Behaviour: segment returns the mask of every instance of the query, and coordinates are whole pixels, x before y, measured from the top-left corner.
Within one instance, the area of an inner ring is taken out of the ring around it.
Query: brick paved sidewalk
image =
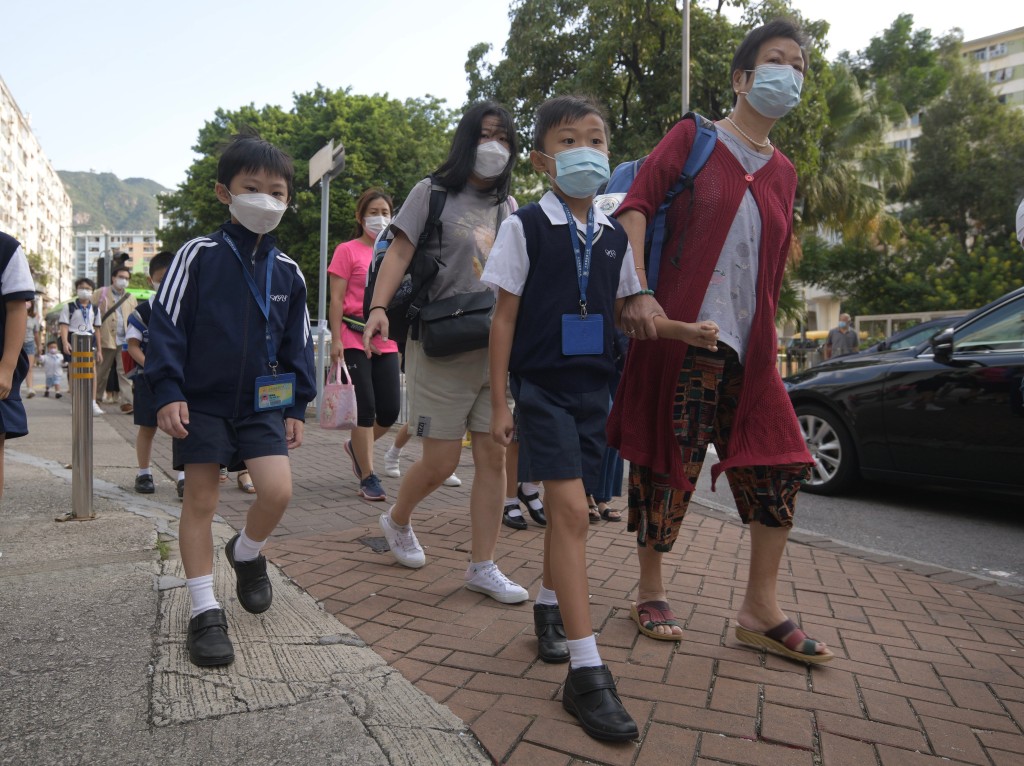
[[[438,490],[413,517],[429,561],[422,570],[405,570],[379,549],[378,515],[387,505],[361,500],[341,446],[344,433],[323,432],[311,423],[304,446],[294,454],[295,500],[266,553],[291,577],[421,689],[465,719],[496,762],[514,764],[797,764],[910,766],[959,763],[1005,766],[1024,764],[1024,592],[954,572],[851,551],[830,541],[793,535],[779,585],[783,608],[838,655],[830,665],[813,668],[741,647],[732,636],[732,618],[742,598],[749,538],[736,519],[695,507],[667,564],[673,570],[668,593],[686,634],[680,645],[639,637],[628,611],[637,573],[633,541],[621,523],[593,526],[588,547],[592,618],[601,652],[618,680],[619,692],[643,732],[640,743],[607,745],[588,738],[560,705],[560,687],[567,669],[536,661],[531,604],[504,606],[462,588],[469,539],[468,500],[473,474],[467,449],[458,472],[464,487]],[[497,559],[505,573],[535,593],[539,582],[542,532],[532,525],[527,531],[502,530]],[[231,487],[223,492],[220,514],[238,528],[250,499]],[[169,472],[169,440],[159,436],[155,463]],[[107,415],[131,439],[130,417]],[[406,467],[418,452],[415,439],[403,455]],[[377,448],[378,465],[390,438],[384,438]],[[394,495],[399,481],[384,479],[386,489]]]

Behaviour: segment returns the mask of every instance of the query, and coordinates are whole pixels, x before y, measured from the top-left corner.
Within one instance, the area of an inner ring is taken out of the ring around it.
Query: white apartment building
[[[159,244],[154,230],[125,232],[89,231],[76,233],[74,237],[74,278],[87,277],[96,281],[97,275],[97,262],[100,257],[110,257],[124,253],[128,255],[134,272],[147,273],[149,260],[159,251]]]
[[[0,229],[19,240],[28,256],[38,255],[41,259],[36,276],[36,285],[42,299],[38,309],[43,313],[71,292],[74,248],[72,224],[72,202],[56,171],[47,158],[32,131],[28,116],[22,113],[6,84],[0,76]]]

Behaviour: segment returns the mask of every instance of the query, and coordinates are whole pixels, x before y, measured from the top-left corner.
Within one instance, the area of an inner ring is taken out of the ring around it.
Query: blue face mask
[[[555,156],[543,155],[556,161],[556,175],[554,179],[559,189],[572,198],[583,199],[594,195],[597,191],[609,178],[609,167],[607,155],[591,147],[581,147],[558,152]]]
[[[846,328],[847,326],[847,322],[843,321],[839,321],[838,323],[838,327],[841,328]]]
[[[778,64],[764,64],[756,67],[754,71],[754,82],[749,92],[745,93],[748,103],[759,113],[768,118],[779,119],[799,104],[803,80],[803,75],[791,66]]]

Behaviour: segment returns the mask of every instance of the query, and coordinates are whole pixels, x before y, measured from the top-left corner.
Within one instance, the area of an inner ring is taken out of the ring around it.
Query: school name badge
[[[295,389],[296,377],[294,373],[282,373],[275,375],[259,376],[255,382],[255,397],[254,408],[258,412],[287,408],[293,405],[295,401]]]

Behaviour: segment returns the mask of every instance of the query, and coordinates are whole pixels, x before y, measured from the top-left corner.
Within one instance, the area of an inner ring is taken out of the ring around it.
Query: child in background
[[[142,374],[145,366],[145,353],[149,338],[148,328],[152,310],[152,298],[139,304],[127,319],[126,338],[128,353],[135,362],[138,368],[132,377],[134,382],[133,422],[138,428],[136,447],[138,470],[134,486],[136,493],[151,494],[156,491],[150,466],[152,447],[157,425],[157,415],[154,407],[152,390]],[[153,290],[157,291],[174,257],[171,252],[160,252],[150,260],[148,279]]]
[[[55,398],[60,399],[62,396],[61,389],[61,381],[63,366],[63,356],[59,353],[57,341],[53,340],[48,342],[45,354],[43,358],[43,368],[45,380],[45,384],[44,397],[49,397],[51,387],[55,392]]]
[[[26,256],[19,242],[5,233],[0,232],[0,501],[3,494],[4,471],[3,450],[7,439],[25,436],[28,432],[26,412],[20,397],[21,384],[27,374],[30,362],[24,350],[24,341],[28,315],[27,302],[35,298],[34,285]]]

